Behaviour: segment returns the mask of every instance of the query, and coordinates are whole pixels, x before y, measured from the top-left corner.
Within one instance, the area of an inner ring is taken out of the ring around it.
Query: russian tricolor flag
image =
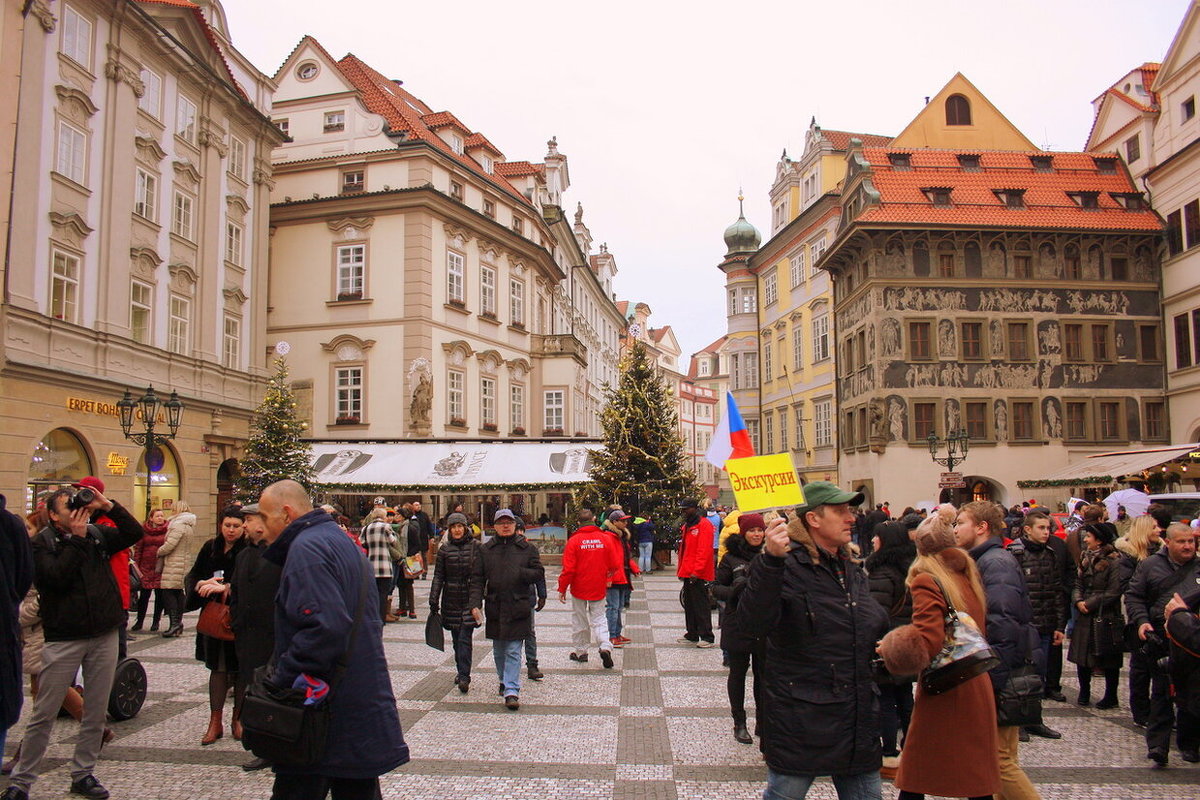
[[[705,458],[719,469],[723,469],[726,461],[730,459],[750,457],[755,456],[754,448],[742,417],[731,392],[726,392],[725,413],[722,413],[711,443]]]

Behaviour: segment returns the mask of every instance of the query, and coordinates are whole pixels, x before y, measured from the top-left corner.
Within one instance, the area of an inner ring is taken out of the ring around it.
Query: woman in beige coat
[[[175,506],[175,513],[170,519],[165,539],[158,551],[158,558],[162,565],[160,569],[161,578],[160,585],[170,624],[162,636],[167,638],[180,636],[183,630],[182,619],[184,611],[184,582],[193,558],[187,545],[194,536],[197,518],[186,502],[180,501]]]

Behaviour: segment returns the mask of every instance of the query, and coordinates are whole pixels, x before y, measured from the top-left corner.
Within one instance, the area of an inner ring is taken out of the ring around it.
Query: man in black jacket
[[[1064,632],[1069,613],[1069,600],[1074,578],[1071,561],[1064,541],[1051,534],[1050,517],[1045,511],[1034,510],[1024,516],[1021,533],[1008,547],[1020,566],[1024,575],[1033,614],[1033,623],[1038,631],[1044,666],[1042,676],[1045,682],[1045,697],[1060,702],[1066,702],[1061,687]],[[1029,733],[1051,739],[1060,739],[1062,734],[1042,724],[1024,728]]]
[[[731,623],[750,637],[766,637],[767,668],[764,680],[761,747],[769,769],[765,797],[769,800],[801,800],[818,776],[831,775],[840,798],[880,798],[881,718],[870,667],[876,644],[888,629],[888,613],[871,598],[865,573],[849,552],[854,516],[848,506],[862,503],[862,494],[843,491],[831,483],[816,480],[803,487],[806,504],[795,509],[799,519],[777,519],[770,524],[762,555],[752,561],[747,582]]]
[[[1126,593],[1126,607],[1130,623],[1136,627],[1139,638],[1153,649],[1155,640],[1161,642],[1165,634],[1165,608],[1174,593],[1184,591],[1183,587],[1196,585],[1192,577],[1198,574],[1194,531],[1185,523],[1171,523],[1164,536],[1164,546],[1138,564]],[[1148,653],[1151,676],[1150,711],[1146,729],[1147,757],[1161,767],[1167,766],[1172,727],[1176,727],[1177,743],[1186,760],[1191,761],[1200,743],[1200,720],[1181,710],[1177,720],[1170,693],[1170,674],[1163,662],[1167,653],[1164,645],[1159,652]]]
[[[127,617],[109,561],[110,554],[131,547],[143,537],[143,528],[125,509],[94,489],[91,501],[82,504],[81,490],[61,489],[50,495],[46,507],[51,523],[33,539],[35,581],[39,594],[45,641],[39,690],[9,787],[1,797],[5,800],[26,800],[48,746],[53,726],[68,687],[73,683],[77,671],[82,667],[84,684],[84,711],[71,765],[71,793],[102,800],[110,795],[92,774],[101,747],[109,698],[117,665],[119,629]],[[94,510],[103,510],[117,527],[88,524]]]
[[[30,541],[23,520],[5,509],[6,498],[0,494],[0,601],[3,605],[0,609],[0,752],[3,752],[7,729],[18,721],[23,701],[23,681],[21,636],[18,618],[18,608],[33,582],[33,565]]]
[[[504,703],[509,710],[517,710],[519,706],[521,656],[525,640],[532,631],[534,606],[531,602],[531,588],[545,576],[537,547],[516,532],[516,517],[510,509],[500,509],[495,513],[493,524],[496,534],[483,548],[485,636],[493,641],[493,654]]]

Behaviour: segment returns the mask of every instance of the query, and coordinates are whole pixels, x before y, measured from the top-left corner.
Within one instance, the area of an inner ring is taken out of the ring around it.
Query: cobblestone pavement
[[[594,652],[586,665],[569,661],[569,612],[554,593],[537,619],[540,664],[547,677],[541,682],[524,681],[520,712],[505,711],[496,695],[491,650],[480,632],[475,639],[475,666],[470,694],[461,695],[454,686],[453,656],[424,646],[422,621],[388,624],[384,633],[391,678],[413,761],[383,778],[384,797],[441,800],[484,798],[599,800],[748,800],[761,797],[766,771],[757,748],[734,742],[726,701],[720,651],[675,644],[684,627],[675,578],[657,574],[636,582],[625,634],[634,642],[616,653],[616,669],[604,670]],[[137,635],[130,649],[147,666],[150,693],[138,717],[115,725],[116,739],[106,747],[96,773],[117,800],[226,800],[269,797],[270,773],[245,773],[238,767],[251,757],[228,735],[210,748],[198,745],[207,722],[207,672],[193,658],[195,613],[186,616],[184,637],[168,640],[155,635]],[[1021,748],[1022,764],[1045,798],[1120,798],[1132,800],[1200,798],[1200,769],[1173,754],[1169,770],[1150,770],[1143,741],[1124,708],[1103,712],[1048,702],[1047,723],[1065,733],[1062,741],[1035,740]],[[68,797],[68,762],[78,726],[71,720],[59,719],[43,777],[34,787],[33,798]],[[809,795],[818,800],[836,797],[831,784],[821,781]],[[21,739],[24,719],[9,733],[9,750]],[[419,599],[427,594],[430,581],[417,581]],[[885,783],[885,798],[894,798],[895,790]],[[557,569],[548,575],[553,588]]]

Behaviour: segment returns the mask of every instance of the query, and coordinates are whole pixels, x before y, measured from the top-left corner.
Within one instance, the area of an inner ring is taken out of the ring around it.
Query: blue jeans
[[[524,640],[506,640],[496,639],[492,641],[493,653],[497,674],[505,696],[519,696],[520,688],[520,677],[521,657]]]
[[[457,678],[461,681],[469,681],[473,658],[473,640],[474,626],[462,625],[457,628],[451,629],[451,634],[456,664]]]
[[[621,616],[627,594],[632,593],[628,584],[615,584],[606,589],[606,615],[610,639],[620,636],[623,629]]]
[[[639,545],[639,568],[642,573],[647,573],[651,570],[654,542],[641,542]]]
[[[880,774],[877,770],[853,775],[831,776],[833,781],[839,800],[881,800],[882,791]],[[816,777],[808,776],[786,775],[769,770],[767,786],[763,794],[763,800],[803,800]]]

